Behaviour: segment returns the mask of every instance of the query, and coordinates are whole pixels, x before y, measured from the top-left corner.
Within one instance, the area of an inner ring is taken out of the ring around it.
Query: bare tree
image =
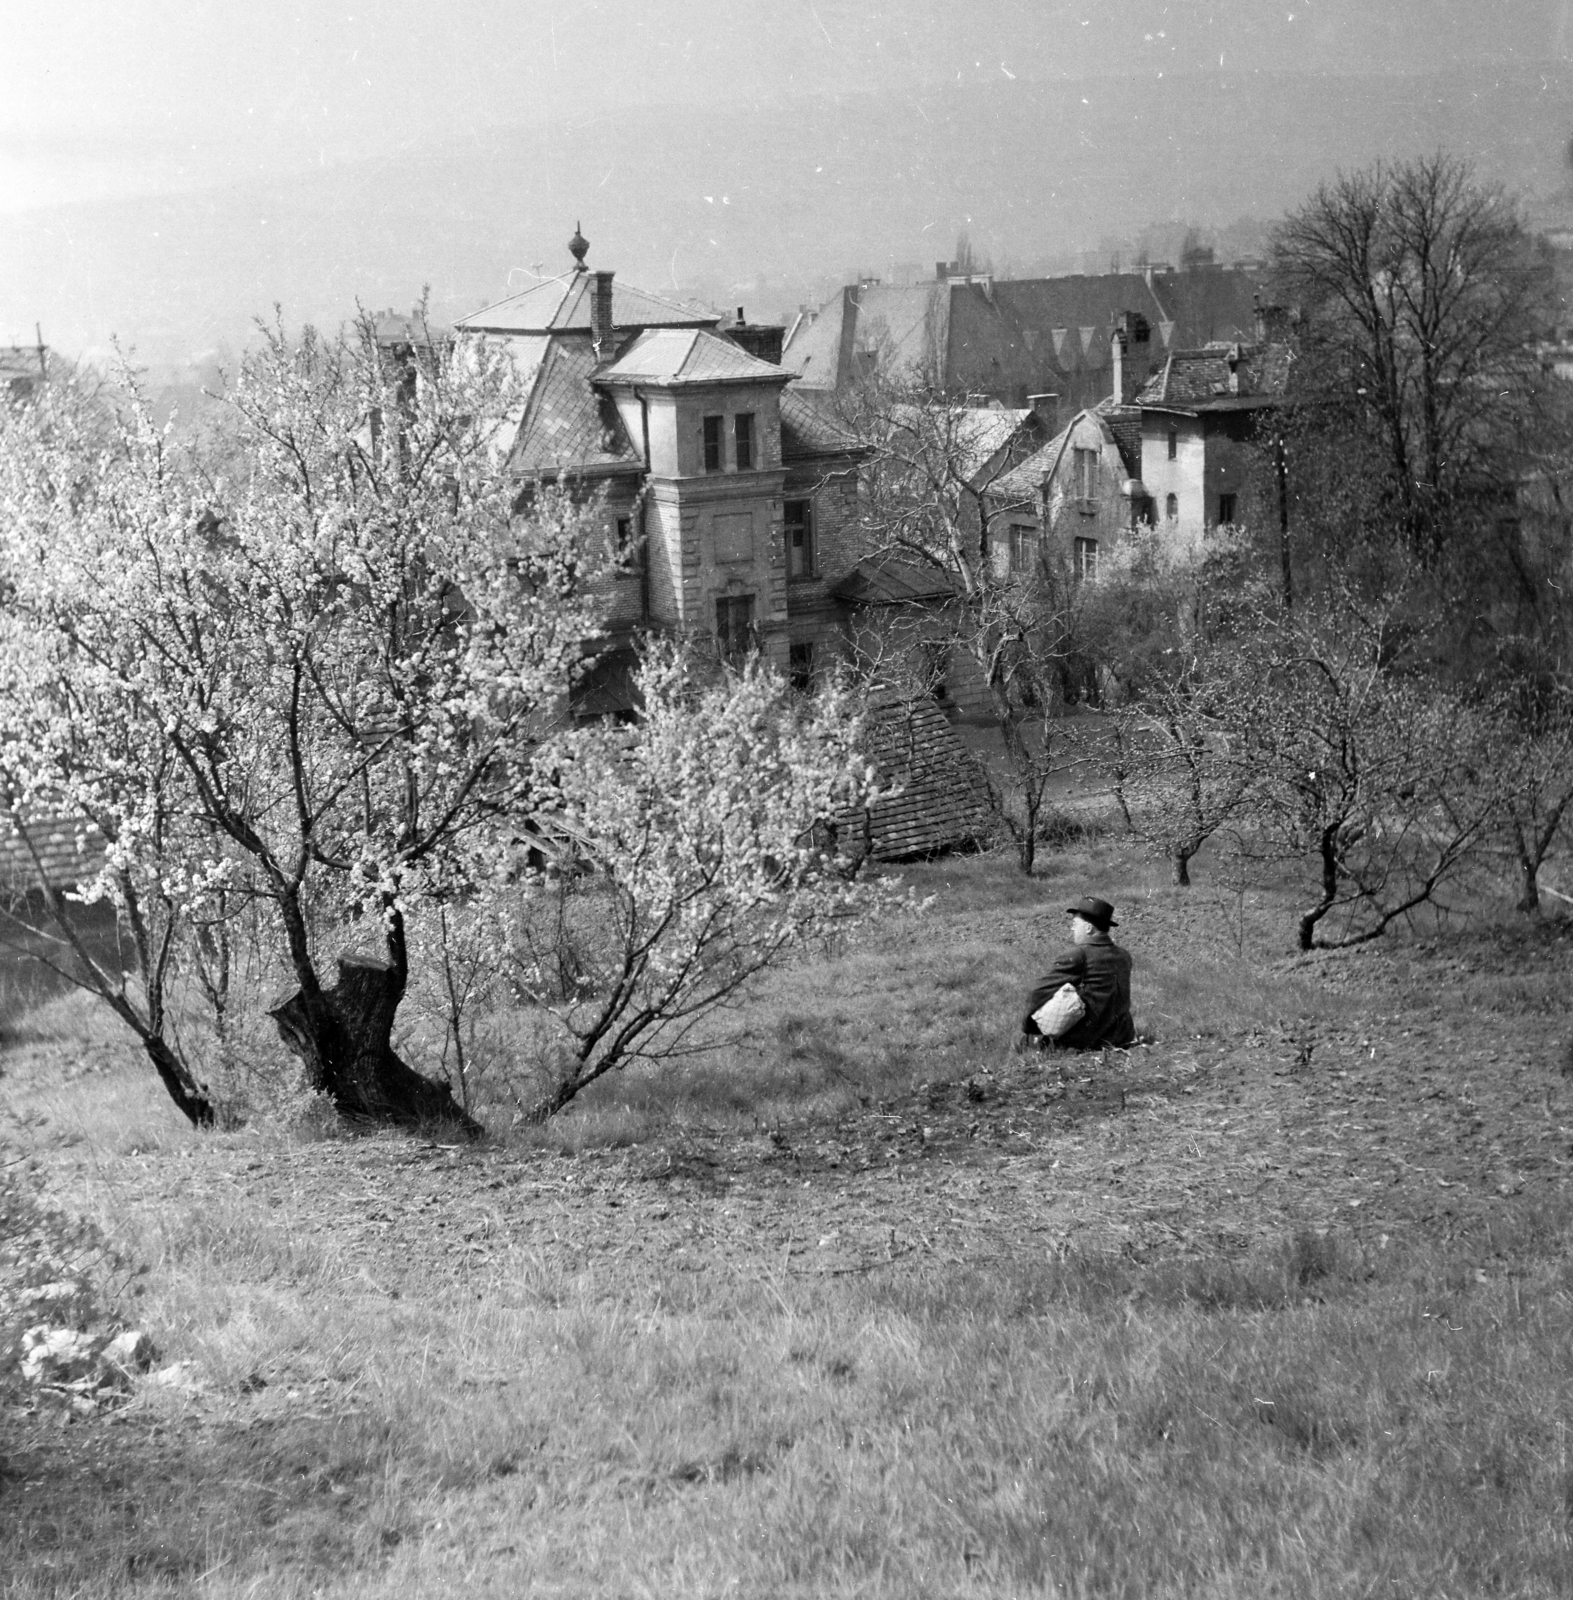
[[[1496,697],[1489,714],[1493,735],[1490,753],[1500,795],[1499,830],[1511,852],[1520,878],[1516,909],[1532,917],[1541,910],[1540,872],[1573,805],[1573,691],[1564,682],[1529,683]]]
[[[1514,206],[1501,189],[1478,182],[1468,162],[1441,154],[1341,176],[1285,219],[1274,236],[1273,257],[1280,290],[1303,311],[1297,384],[1306,398],[1306,430],[1352,443],[1368,434],[1381,477],[1363,486],[1368,510],[1401,532],[1411,553],[1432,561],[1443,551],[1451,527],[1529,430],[1536,386],[1532,343],[1542,312],[1543,277]]]
[[[1297,611],[1292,619],[1267,619],[1227,671],[1235,690],[1226,703],[1230,736],[1260,785],[1255,815],[1264,847],[1308,873],[1311,902],[1298,917],[1297,939],[1301,949],[1345,947],[1377,938],[1396,920],[1431,900],[1459,872],[1485,838],[1499,804],[1482,718],[1457,696],[1402,670],[1397,662],[1399,597],[1369,606],[1346,594],[1338,605]]]
[[[997,810],[1016,842],[1021,870],[1032,872],[1043,803],[1059,759],[1057,734],[1068,668],[1076,653],[1078,598],[1069,575],[1035,532],[1031,548],[1012,548],[1005,530],[1013,513],[1036,513],[1030,499],[1003,489],[1005,476],[1039,440],[1005,411],[952,404],[936,391],[876,378],[844,401],[843,418],[867,451],[860,504],[862,540],[872,563],[920,575],[905,587],[923,592],[907,606],[889,609],[890,628],[928,658],[960,659],[982,688],[991,719],[1000,736],[1014,793],[996,794]],[[888,667],[896,642],[887,634],[864,658]]]

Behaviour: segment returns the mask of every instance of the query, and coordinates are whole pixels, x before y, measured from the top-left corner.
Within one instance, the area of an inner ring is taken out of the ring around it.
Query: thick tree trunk
[[[456,1103],[448,1087],[426,1078],[403,1062],[390,1045],[393,1021],[405,985],[395,967],[369,956],[341,956],[337,985],[322,992],[314,1007],[299,990],[283,999],[270,1010],[283,1042],[305,1065],[311,1085],[330,1096],[342,1115],[408,1127],[437,1123],[454,1125],[473,1138],[484,1130]]]
[[[1175,886],[1189,887],[1191,883],[1188,864],[1192,851],[1182,846],[1178,846],[1173,849],[1171,857],[1172,873],[1172,881]]]

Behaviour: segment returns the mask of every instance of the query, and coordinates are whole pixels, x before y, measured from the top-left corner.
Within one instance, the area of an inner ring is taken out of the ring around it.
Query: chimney
[[[611,361],[615,354],[613,320],[613,271],[597,270],[590,273],[590,322],[593,344],[598,361]]]
[[[1277,304],[1264,304],[1259,293],[1254,296],[1254,341],[1259,345],[1286,342],[1289,338],[1295,314],[1290,308]]]
[[[1132,400],[1148,377],[1151,366],[1151,328],[1145,317],[1138,312],[1122,311],[1116,315],[1111,341],[1111,357],[1112,373],[1111,396],[1116,402],[1126,403]]]
[[[1045,438],[1052,438],[1058,432],[1058,410],[1059,398],[1057,392],[1045,392],[1043,393],[1029,394],[1027,398],[1030,408],[1044,430]]]

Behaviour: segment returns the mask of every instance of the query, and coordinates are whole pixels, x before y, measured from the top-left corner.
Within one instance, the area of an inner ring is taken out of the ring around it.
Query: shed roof
[[[986,836],[993,822],[985,776],[935,702],[926,697],[911,699],[893,697],[871,704],[864,736],[865,751],[882,778],[896,787],[896,794],[862,811],[844,813],[836,819],[840,834],[855,851],[862,844],[876,860],[898,860],[971,845]]]

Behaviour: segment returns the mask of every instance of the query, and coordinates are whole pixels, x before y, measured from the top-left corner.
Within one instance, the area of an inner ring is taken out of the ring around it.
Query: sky
[[[0,99],[0,340],[40,309],[38,232],[70,228],[75,258],[109,261],[138,199],[307,185],[335,169],[419,160],[437,147],[496,158],[501,130],[545,126],[559,142],[597,138],[657,107],[664,117],[701,116],[722,145],[729,119],[777,119],[783,144],[795,138],[805,97],[867,100],[928,115],[937,91],[1100,80],[1120,85],[1132,143],[1152,136],[1140,117],[1143,101],[1187,74],[1389,75],[1466,72],[1481,84],[1530,71],[1573,79],[1573,0],[966,0],[729,0],[724,6],[687,0],[359,0],[303,5],[280,0],[5,0],[6,92]],[[1020,158],[980,142],[973,159],[991,164]],[[291,299],[288,271],[257,289]]]
[[[8,0],[6,93],[0,101],[0,211],[193,187],[244,177],[273,176],[543,117],[575,120],[643,104],[746,104],[790,92],[899,92],[938,83],[1123,74],[1139,79],[1218,64],[1239,71],[1415,72],[1462,64],[1562,61],[1573,47],[1573,0],[1013,0],[871,5],[838,0],[573,0],[349,0],[305,6],[281,0],[52,0],[45,4]]]

